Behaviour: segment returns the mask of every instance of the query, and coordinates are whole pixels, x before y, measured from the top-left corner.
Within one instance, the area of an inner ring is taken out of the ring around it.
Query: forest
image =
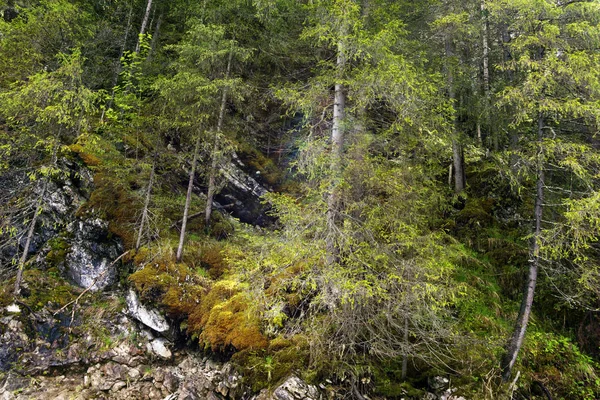
[[[286,399],[599,399],[600,391],[600,0],[0,0],[0,393],[7,399],[45,398]],[[154,372],[192,363],[191,356],[232,367],[245,388],[195,394],[184,384],[171,388]],[[125,363],[130,377],[105,388],[92,377]],[[277,387],[292,375],[311,393],[285,397]],[[127,347],[127,359],[146,356],[139,369],[116,358]],[[134,314],[146,306],[168,329]],[[139,373],[154,377],[155,387],[131,394],[146,383]],[[439,381],[449,388],[436,392]]]

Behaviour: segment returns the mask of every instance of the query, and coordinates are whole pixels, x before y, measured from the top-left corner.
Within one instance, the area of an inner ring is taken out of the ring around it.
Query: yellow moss
[[[239,283],[232,281],[224,280],[216,283],[212,288],[203,298],[200,304],[190,315],[188,322],[188,334],[197,335],[204,344],[214,350],[224,349],[231,346],[238,350],[265,348],[268,344],[266,337],[260,332],[260,321],[257,315],[250,306],[251,302],[246,293],[240,291]]]
[[[92,193],[88,202],[79,210],[78,214],[84,214],[93,210],[102,212],[104,217],[109,220],[109,231],[120,237],[123,241],[126,248],[132,248],[135,243],[135,229],[136,217],[139,211],[140,203],[126,188],[121,181],[107,173],[97,173],[94,177],[94,183],[95,189]]]
[[[101,165],[101,160],[96,156],[85,151],[82,145],[78,144],[74,144],[69,146],[70,150],[78,154],[79,156],[84,162],[88,166],[93,167]]]
[[[267,340],[260,330],[260,322],[256,315],[252,313],[248,305],[249,301],[248,297],[243,293],[238,293],[230,299],[213,307],[209,314],[208,319],[200,338],[214,350],[222,349],[232,346],[237,350],[254,349],[259,349],[266,348],[268,344]]]

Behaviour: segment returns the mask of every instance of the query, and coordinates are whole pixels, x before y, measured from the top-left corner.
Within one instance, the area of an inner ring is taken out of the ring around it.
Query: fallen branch
[[[188,221],[192,219],[200,216],[205,214],[205,211],[202,211],[191,215],[187,217]],[[183,219],[181,219],[177,221],[170,226],[170,229],[175,228],[179,225],[183,223]]]

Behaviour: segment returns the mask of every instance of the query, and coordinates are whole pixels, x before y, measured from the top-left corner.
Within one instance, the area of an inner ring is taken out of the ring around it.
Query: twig
[[[520,371],[517,371],[516,377],[515,378],[511,384],[509,388],[510,393],[511,393],[510,397],[512,400],[515,391],[516,389],[516,385],[521,373]]]

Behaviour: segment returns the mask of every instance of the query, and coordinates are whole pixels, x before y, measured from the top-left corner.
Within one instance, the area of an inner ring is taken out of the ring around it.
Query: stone
[[[126,297],[128,312],[131,316],[146,326],[158,332],[164,333],[170,331],[170,326],[163,315],[158,312],[157,310],[146,307],[140,302],[135,292],[130,288]]]
[[[262,196],[268,192],[267,188],[257,181],[261,174],[256,175],[255,171],[249,173],[248,168],[239,158],[234,152],[232,161],[226,165],[221,166],[221,173],[226,181],[226,185],[215,197],[215,207],[224,211],[230,213],[241,221],[252,225],[267,226],[275,222],[275,218],[267,213],[270,207],[263,202]]]
[[[127,386],[127,383],[123,381],[118,381],[112,386],[111,391],[113,393],[118,391],[122,389]]]
[[[159,338],[154,340],[150,343],[151,349],[153,353],[161,358],[165,359],[169,359],[173,356],[172,355],[171,351],[169,350],[167,346],[168,342],[165,338]]]
[[[166,389],[168,392],[172,393],[176,391],[179,385],[180,381],[178,377],[173,373],[169,371],[164,375],[163,385]]]
[[[6,311],[9,313],[20,313],[21,311],[20,307],[16,304],[12,304],[6,307]]]

